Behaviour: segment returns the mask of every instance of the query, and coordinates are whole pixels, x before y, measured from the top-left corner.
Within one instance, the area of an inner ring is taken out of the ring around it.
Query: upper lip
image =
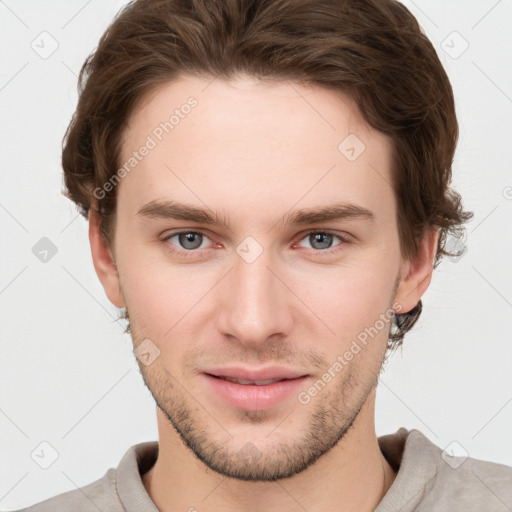
[[[256,369],[252,369],[237,367],[229,367],[210,369],[203,372],[218,377],[225,377],[253,381],[293,379],[307,375],[303,372],[283,367],[275,366]]]

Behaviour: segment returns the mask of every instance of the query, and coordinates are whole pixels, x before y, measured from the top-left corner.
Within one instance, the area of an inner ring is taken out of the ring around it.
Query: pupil
[[[193,240],[197,237],[199,237],[198,233],[183,233],[179,234],[180,242],[185,248],[190,249],[194,249],[202,245],[197,243],[199,239]],[[318,233],[310,235],[310,241],[312,240],[312,246],[318,242],[320,246],[319,248],[329,248],[332,236],[331,234],[325,233]]]
[[[201,245],[200,240],[201,239],[197,238],[194,242],[195,237],[199,237],[199,233],[181,233],[179,236],[180,240],[180,244],[185,248],[190,249],[194,249],[200,246]],[[199,240],[199,243],[197,243],[197,240]]]
[[[318,233],[312,235],[314,239],[314,243],[319,242],[321,247],[316,247],[319,248],[324,248],[324,249],[329,247],[332,236],[333,235],[331,235],[327,233]]]

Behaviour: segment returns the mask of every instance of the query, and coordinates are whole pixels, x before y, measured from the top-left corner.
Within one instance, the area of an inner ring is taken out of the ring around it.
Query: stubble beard
[[[303,415],[304,408],[311,411],[306,425],[298,436],[296,429],[292,432],[279,432],[280,424],[275,428],[275,419],[264,424],[267,416],[265,411],[254,412],[237,410],[240,422],[257,426],[269,433],[264,447],[248,442],[240,446],[243,440],[235,439],[222,425],[222,418],[213,418],[205,409],[212,410],[207,404],[201,404],[202,397],[190,397],[181,384],[162,367],[146,367],[139,362],[139,366],[145,384],[151,393],[157,405],[186,446],[210,469],[224,476],[235,479],[256,482],[266,482],[288,478],[305,470],[344,439],[351,428],[372,391],[376,387],[381,366],[366,375],[363,383],[354,372],[352,364],[345,367],[338,376],[340,380],[334,389],[325,388],[307,404],[296,403],[290,417],[297,411]],[[288,440],[272,443],[272,437]],[[286,416],[281,425],[286,423]]]

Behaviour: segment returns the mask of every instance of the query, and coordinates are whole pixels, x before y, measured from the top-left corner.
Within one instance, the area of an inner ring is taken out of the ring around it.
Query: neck
[[[330,510],[366,512],[374,510],[393,482],[396,474],[380,451],[374,425],[375,390],[370,395],[353,424],[341,441],[306,470],[292,477],[272,482],[248,482],[225,477],[207,468],[184,444],[163,413],[157,408],[159,436],[159,454],[156,463],[142,478],[146,490],[159,510],[163,512],[178,510],[199,510],[203,512],[222,510],[228,512],[262,512],[307,510],[311,512]]]

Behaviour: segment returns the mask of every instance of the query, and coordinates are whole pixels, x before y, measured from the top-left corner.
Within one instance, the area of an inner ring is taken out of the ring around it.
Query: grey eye
[[[317,233],[313,233],[308,236],[308,242],[312,245],[313,249],[319,250],[323,249],[327,249],[331,247],[333,241],[334,235],[327,233],[319,232]]]
[[[201,233],[189,232],[177,233],[179,234],[173,235],[178,237],[179,243],[184,249],[190,250],[199,248],[201,246],[202,240],[203,235]]]

